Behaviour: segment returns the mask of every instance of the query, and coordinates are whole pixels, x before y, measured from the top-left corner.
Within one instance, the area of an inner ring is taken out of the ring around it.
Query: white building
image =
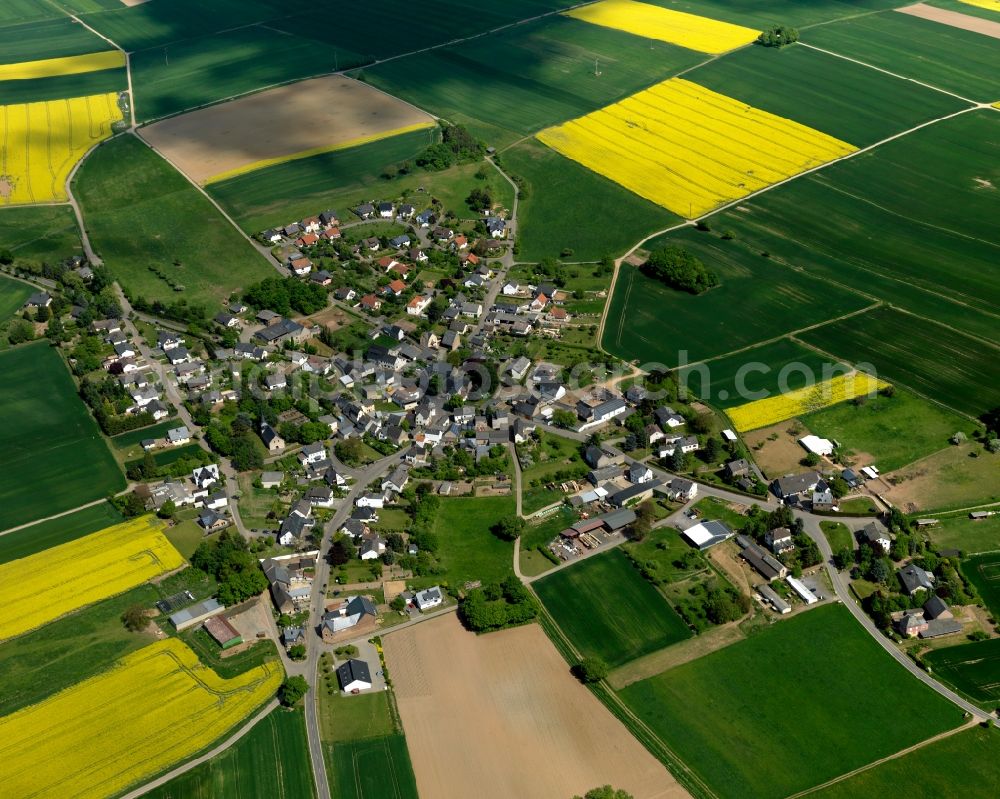
[[[425,611],[442,604],[443,600],[443,595],[439,586],[435,586],[416,593],[414,597],[414,602],[420,611]]]

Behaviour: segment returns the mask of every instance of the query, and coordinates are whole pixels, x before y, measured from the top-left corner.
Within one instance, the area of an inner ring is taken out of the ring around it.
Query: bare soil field
[[[300,156],[330,150],[349,143],[379,138],[384,134],[413,126],[434,124],[432,117],[410,105],[359,81],[336,75],[301,81],[167,119],[142,129],[141,136],[193,180],[201,184],[212,178],[259,164],[263,166]]]
[[[932,6],[922,3],[916,4],[896,9],[896,11],[964,30],[970,31],[994,38],[1000,39],[1000,23],[986,19]]]
[[[392,677],[420,795],[440,799],[491,799],[568,797],[608,783],[631,792],[637,799],[688,796],[685,790],[569,672],[566,664],[537,624],[480,636],[465,631],[456,617],[450,614],[386,636],[383,644],[389,673]]]
[[[1000,456],[980,451],[982,445],[968,443],[950,447],[921,459],[903,468],[881,476],[888,488],[884,493],[886,498],[905,512],[933,509],[966,507],[1000,500],[1000,484],[997,480],[997,469]]]
[[[798,439],[810,433],[798,420],[792,419],[744,434],[744,439],[758,465],[767,478],[773,478],[802,472],[808,469],[799,463],[807,453],[798,443]]]

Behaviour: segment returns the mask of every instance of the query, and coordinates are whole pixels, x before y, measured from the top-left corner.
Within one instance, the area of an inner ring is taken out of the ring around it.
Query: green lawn
[[[68,206],[9,206],[0,208],[0,249],[8,249],[18,260],[36,263],[46,261],[51,263],[60,262],[74,255],[82,254],[78,228],[72,209]]]
[[[309,760],[304,714],[301,710],[290,711],[280,708],[271,712],[231,748],[145,795],[153,799],[272,799],[280,797],[308,799],[315,796],[312,770]]]
[[[388,692],[365,693],[355,696],[343,696],[336,681],[335,671],[330,673],[334,675],[335,692],[331,696],[320,686],[320,709],[319,713],[321,738],[326,743],[341,743],[361,739],[380,737],[392,734],[396,731],[390,711]]]
[[[557,257],[565,250],[572,250],[572,260],[598,260],[607,255],[620,256],[644,236],[679,222],[680,218],[533,140],[527,140],[503,152],[501,158],[505,170],[523,179],[527,188],[519,208],[519,259],[535,261],[548,257]]]
[[[995,618],[1000,619],[1000,552],[993,552],[974,555],[962,561],[961,568],[963,573],[976,588],[980,595],[984,604]]]
[[[618,695],[719,797],[781,797],[813,786],[962,723],[959,710],[904,672],[873,640],[843,607],[828,604],[780,622],[743,641],[624,688]],[[775,690],[774,675],[781,675],[780,689]]]
[[[578,516],[572,510],[564,506],[546,516],[538,522],[529,522],[521,536],[521,550],[532,548],[549,543],[555,536],[578,520]]]
[[[133,136],[125,135],[103,144],[88,158],[75,179],[75,189],[83,208],[86,225],[94,247],[131,296],[168,302],[184,300],[191,304],[203,304],[214,314],[220,301],[236,290],[274,273],[264,258],[229,225],[206,199],[165,161]],[[177,291],[150,269],[157,268],[184,291]]]
[[[99,602],[0,646],[0,715],[5,715],[36,702],[104,670],[115,660],[153,642],[153,636],[128,632],[120,621],[121,614],[129,607],[136,604],[151,608],[158,597],[155,588],[145,584],[118,596]]]
[[[481,580],[485,583],[496,581],[512,573],[513,557],[513,543],[500,540],[489,530],[498,520],[513,515],[515,507],[513,497],[459,497],[442,499],[434,529],[438,542],[438,555],[447,573],[442,577],[433,577],[434,582],[441,581],[453,586],[461,586],[465,581]]]
[[[968,642],[953,646],[933,650],[925,655],[924,659],[931,669],[934,676],[951,686],[972,701],[991,710],[995,709],[1000,698],[1000,684],[997,679],[1000,668],[1000,639],[994,638],[977,642]]]
[[[939,799],[946,796],[975,796],[989,790],[987,786],[1000,784],[1000,732],[992,727],[985,729],[977,727],[954,735],[882,764],[809,795],[810,799],[856,799],[860,797],[886,797],[898,795],[902,787],[908,799]]]
[[[529,447],[520,444],[519,451],[530,454],[533,459],[532,465],[522,470],[522,509],[524,514],[530,514],[548,505],[561,500],[565,496],[559,489],[549,490],[546,486],[550,481],[556,483],[583,477],[590,470],[581,456],[581,446],[579,442],[555,435],[546,434],[540,444]]]
[[[98,505],[80,510],[57,519],[36,523],[17,532],[0,536],[0,564],[29,556],[58,545],[63,544],[121,522],[123,518],[110,503],[105,502]]]
[[[798,46],[778,49],[757,47],[743,49],[687,73],[685,78],[712,90],[784,118],[788,118],[859,147],[866,146],[921,123],[967,107],[963,101],[826,53]],[[783,88],[780,92],[772,91],[777,84]]]
[[[418,799],[416,783],[409,757],[404,736],[399,733],[378,738],[335,744],[324,744],[324,752],[333,795],[341,799]]]
[[[660,527],[651,531],[639,542],[632,542],[622,545],[625,549],[638,563],[651,568],[658,578],[663,578],[673,581],[685,579],[695,571],[709,568],[703,556],[698,559],[698,566],[694,569],[686,569],[676,563],[683,557],[696,550],[682,538],[677,530],[669,527]]]
[[[729,503],[715,497],[703,497],[691,507],[701,513],[700,520],[720,520],[736,532],[746,523],[746,518],[729,507]]]
[[[167,538],[185,559],[189,559],[200,545],[206,538],[204,529],[193,519],[186,519],[171,527],[165,529],[164,533]]]
[[[618,666],[643,655],[690,637],[690,631],[664,597],[640,575],[621,551],[613,550],[586,559],[538,581],[533,586],[546,608],[566,635],[583,655],[600,657],[611,666]]]
[[[67,368],[58,353],[45,342],[22,346],[0,353],[0,372],[5,378],[0,389],[0,421],[6,430],[3,464],[0,468],[0,530],[73,508],[124,488],[124,478],[97,426],[80,398]]]
[[[19,314],[25,301],[35,290],[31,285],[5,276],[0,275],[0,323],[5,322]]]
[[[971,432],[972,426],[968,420],[903,390],[897,390],[892,397],[878,396],[868,399],[862,406],[846,402],[800,417],[808,429],[816,435],[838,441],[843,449],[872,454],[880,471],[892,471],[948,446],[948,438],[957,431]]]
[[[833,552],[837,552],[843,549],[853,549],[854,539],[850,529],[844,524],[840,522],[822,521],[820,526],[828,541]]]
[[[1000,71],[1000,55],[994,39],[969,31],[899,13],[889,12],[871,16],[862,16],[802,32],[802,41],[959,94],[974,100],[994,102],[997,98],[996,74]],[[956,4],[962,13],[974,13],[976,7],[966,4]]]
[[[959,549],[964,553],[973,553],[1000,550],[1000,515],[977,521],[970,520],[967,513],[960,514],[939,519],[938,524],[927,531],[935,547]]]

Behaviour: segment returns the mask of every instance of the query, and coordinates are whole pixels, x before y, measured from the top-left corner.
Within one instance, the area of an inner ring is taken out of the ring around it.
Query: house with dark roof
[[[372,688],[372,680],[367,662],[352,658],[337,668],[338,680],[344,693],[358,693]]]
[[[775,479],[771,484],[771,491],[780,499],[794,503],[801,495],[810,494],[816,487],[820,480],[820,475],[814,471],[809,471],[800,474],[788,475]]]
[[[934,583],[934,576],[928,571],[916,565],[911,563],[899,569],[897,575],[902,585],[904,592],[909,596],[913,596],[919,593],[932,590]]]

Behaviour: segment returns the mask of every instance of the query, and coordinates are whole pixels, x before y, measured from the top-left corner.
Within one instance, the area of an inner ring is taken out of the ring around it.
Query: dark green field
[[[962,723],[961,712],[910,676],[875,643],[844,607],[833,604],[820,607],[776,624],[743,641],[623,689],[618,696],[720,797],[781,797],[809,788]],[[780,675],[780,688],[775,687],[776,675]]]
[[[127,88],[127,77],[125,68],[115,68],[77,74],[35,79],[0,81],[0,95],[6,103],[27,103],[77,97],[121,91]]]
[[[704,59],[702,54],[660,42],[651,45],[649,41],[629,34],[563,17],[551,17],[479,40],[473,47],[463,44],[398,59],[361,70],[358,77],[441,117],[463,122],[491,144],[501,146],[540,129],[582,115],[623,98]],[[600,77],[594,75],[595,62],[599,65]]]
[[[798,46],[779,49],[751,47],[713,61],[685,75],[685,79],[779,116],[789,118],[859,147],[866,146],[921,123],[959,110],[969,105],[961,100],[824,53]],[[781,85],[781,91],[773,91],[776,85]]]
[[[191,304],[206,303],[214,314],[217,303],[234,291],[274,273],[270,266],[219,214],[211,204],[164,160],[133,136],[125,135],[110,141],[94,151],[81,168],[74,183],[93,245],[125,288],[133,295],[170,302],[184,299]],[[159,267],[186,290],[178,292],[148,269],[151,264]]]
[[[315,796],[312,770],[309,762],[304,713],[299,710],[291,711],[279,708],[271,712],[230,749],[144,795],[153,799],[290,799],[308,799]]]
[[[34,292],[34,288],[29,284],[4,276],[0,276],[0,323],[6,322],[20,312],[25,301]]]
[[[995,638],[983,641],[966,643],[955,646],[932,650],[924,658],[931,668],[935,677],[947,683],[973,701],[991,709],[995,708],[1000,697],[1000,639]]]
[[[29,556],[58,545],[63,544],[121,522],[123,518],[109,502],[103,502],[98,505],[80,510],[59,518],[35,524],[14,533],[0,536],[0,564]]]
[[[100,52],[109,49],[109,45],[82,26],[72,21],[69,17],[63,16],[52,19],[24,24],[13,24],[0,27],[0,63],[13,63]],[[2,4],[6,10],[11,4],[10,0]],[[45,6],[32,0],[28,0],[31,4]],[[0,12],[0,21],[4,13]]]
[[[57,352],[43,342],[15,348],[0,354],[0,372],[5,378],[0,389],[0,419],[6,431],[3,462],[0,468],[0,530],[76,507],[124,487],[124,477],[82,400],[78,396],[68,370]]]
[[[259,232],[270,226],[317,213],[331,206],[347,218],[350,208],[336,204],[344,198],[344,192],[354,189],[364,197],[381,192],[379,179],[385,168],[414,158],[439,136],[436,128],[403,134],[360,146],[279,164],[209,185],[207,191],[249,232]],[[435,177],[434,173],[416,173],[413,180],[419,185]],[[386,190],[396,192],[395,184],[386,182]]]
[[[559,256],[566,249],[573,251],[568,260],[593,261],[608,255],[619,256],[651,232],[668,227],[680,221],[678,217],[533,140],[527,140],[501,153],[505,170],[524,179],[529,189],[519,205],[519,259],[533,261]]]
[[[984,603],[994,617],[1000,618],[1000,552],[991,552],[972,556],[962,562],[962,571],[966,576],[976,587]]]
[[[720,285],[696,297],[671,288],[642,274],[636,267],[622,265],[603,336],[603,346],[614,355],[643,362],[658,362],[670,367],[680,364],[685,351],[687,363],[717,356],[789,333],[794,330],[857,311],[871,304],[869,300],[843,287],[818,282],[806,273],[794,270],[752,251],[740,240],[726,241],[717,236],[686,229],[647,243],[647,250],[666,244],[678,245],[700,257],[718,276]]]
[[[997,98],[997,75],[1000,70],[1000,49],[993,38],[939,23],[889,11],[885,13],[841,21],[802,32],[802,41],[929,84],[977,101],[995,102]],[[975,13],[976,7],[960,3],[961,13]]]
[[[341,799],[418,799],[417,788],[404,737],[401,733],[382,737],[336,744],[324,744],[324,748],[333,795]]]
[[[77,224],[72,209],[68,206],[35,206],[31,207],[6,207],[0,210],[0,249],[9,249],[16,259],[31,262],[58,262],[82,252]]]
[[[882,378],[905,386],[965,414],[977,416],[1000,404],[1000,348],[984,344],[949,328],[889,308],[881,308],[857,317],[818,328],[800,336],[802,340],[825,351],[854,362],[871,364]]]
[[[807,374],[823,380],[824,369],[831,371],[836,364],[826,357],[787,338],[773,342],[749,349],[734,355],[713,359],[706,363],[680,370],[680,377],[692,398],[705,400],[723,408],[734,407],[763,396],[757,392],[779,393],[800,388],[807,384]]]
[[[0,5],[0,24],[16,24],[28,21],[61,16],[56,8],[43,3],[39,3],[35,0],[7,0]]]
[[[663,596],[641,576],[622,552],[615,550],[585,560],[557,572],[534,583],[533,587],[556,622],[580,652],[587,656],[599,657],[614,667],[691,636],[689,629]]]
[[[989,786],[1000,784],[1000,731],[992,727],[985,729],[977,727],[933,743],[809,795],[810,799],[857,799],[861,797],[889,797],[898,795],[903,785],[907,799],[937,799],[948,796],[973,797],[990,791]]]
[[[972,432],[972,425],[964,418],[900,389],[890,398],[879,396],[868,399],[862,406],[846,402],[800,417],[808,429],[816,435],[838,441],[844,449],[872,454],[880,471],[892,471],[949,446],[948,438],[957,431]]]

